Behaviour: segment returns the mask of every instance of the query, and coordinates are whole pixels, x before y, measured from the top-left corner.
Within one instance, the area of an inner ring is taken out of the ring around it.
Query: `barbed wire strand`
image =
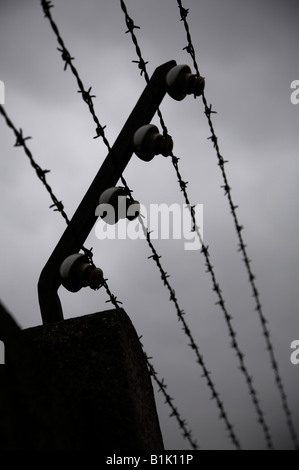
[[[74,59],[66,47],[63,39],[60,34],[59,30],[51,14],[51,10],[54,6],[53,1],[45,0],[41,0],[41,5],[45,16],[49,21],[52,29],[55,35],[60,46],[57,50],[61,53],[61,57],[64,62],[64,72],[69,67],[77,82],[79,88],[78,93],[80,93],[84,102],[87,104],[89,111],[96,125],[96,130],[95,128],[96,135],[92,138],[96,139],[100,137],[110,153],[111,147],[107,138],[105,132],[106,125],[102,125],[99,120],[96,114],[94,109],[93,100],[96,96],[91,94],[92,87],[85,87],[77,69],[72,62]],[[126,183],[121,175],[121,180],[123,185],[126,190],[128,190]],[[131,194],[132,193],[128,193],[128,195],[132,200]]]
[[[41,0],[41,5],[43,9],[45,17],[47,17],[54,32],[56,36],[58,42],[61,47],[56,49],[61,53],[61,56],[64,62],[64,72],[68,66],[76,79],[79,89],[78,93],[82,94],[82,98],[88,106],[90,112],[96,125],[96,135],[94,139],[101,137],[110,152],[110,146],[105,134],[105,129],[106,125],[102,126],[97,117],[95,113],[93,103],[93,99],[96,96],[91,94],[92,86],[86,89],[82,81],[76,68],[73,63],[74,57],[72,57],[70,53],[66,47],[57,27],[56,23],[54,22],[50,11],[54,6],[51,1],[45,0]]]
[[[53,203],[50,207],[59,212],[68,226],[71,226],[71,222],[64,209],[63,203],[55,195],[49,183],[47,182],[46,175],[51,170],[43,170],[36,162],[31,152],[26,143],[32,137],[24,137],[22,129],[18,130],[8,116],[2,105],[0,105],[0,112],[4,118],[7,125],[14,132],[16,139],[15,147],[22,147],[38,177],[40,179],[51,198]],[[181,416],[179,412],[173,403],[173,398],[166,392],[167,386],[165,383],[164,379],[159,379],[158,375],[150,361],[151,358],[149,358],[143,348],[144,355],[146,359],[148,369],[150,374],[153,378],[162,392],[165,398],[165,402],[171,407],[171,416],[175,417],[182,432],[183,437],[188,440],[191,446],[194,450],[199,449],[197,442],[192,437],[192,431],[188,430],[186,422]],[[104,278],[102,285],[105,289],[110,300],[106,302],[111,302],[118,310],[121,303],[111,291],[107,282],[108,280]],[[90,263],[94,266],[92,251],[86,248],[82,244],[81,248],[87,257]],[[142,342],[141,345],[143,349]]]
[[[71,65],[71,69],[80,87],[81,92],[84,88],[83,83],[76,68],[75,68],[71,62],[74,59],[66,48],[57,26],[52,17],[50,9],[54,7],[51,1],[41,0],[41,4],[43,8],[45,15],[49,20],[53,30],[61,47],[60,51],[62,52],[62,58],[65,62],[64,70],[66,70],[67,65]],[[220,417],[225,421],[228,432],[236,448],[240,449],[241,447],[239,442],[233,431],[233,427],[229,421],[222,402],[221,401],[214,385],[209,375],[208,369],[205,366],[204,375],[207,380],[208,385],[212,392],[212,396],[217,402],[220,413]],[[170,276],[163,270],[159,261],[160,257],[155,250],[151,257],[157,264],[161,274],[162,279],[165,280]],[[87,104],[95,122],[100,123],[97,117],[93,106],[90,106],[93,96],[88,95],[88,99],[87,100],[82,91],[82,97]],[[180,318],[182,312],[178,305],[174,290],[169,286],[171,292],[171,296],[170,300],[174,302],[176,306],[178,315]],[[131,193],[132,193],[124,177],[122,175],[121,180],[125,190],[129,197],[132,199]],[[104,133],[104,129],[102,126],[100,134],[109,151],[110,147],[111,148],[107,139],[103,137]],[[153,246],[150,241],[150,235],[147,231],[146,238],[152,250]],[[190,345],[192,349],[198,349],[192,337]],[[190,333],[190,329],[184,320],[184,331]],[[201,355],[200,357],[200,363],[204,363]],[[159,112],[161,121],[164,121],[160,112]],[[146,80],[149,81],[148,75],[146,73]],[[112,294],[111,299],[115,300]]]
[[[210,260],[208,247],[204,245],[199,229],[196,224],[195,211],[195,206],[191,205],[186,189],[188,183],[182,179],[178,164],[179,158],[172,153],[171,158],[178,180],[178,182],[188,208],[189,208],[193,224],[193,230],[195,230],[199,238],[202,247],[201,250],[205,258],[207,270],[211,275],[213,290],[217,293],[218,299],[217,304],[221,307],[227,324],[232,347],[235,351],[239,362],[239,367],[244,376],[249,392],[251,398],[257,414],[258,421],[263,430],[268,448],[273,450],[273,443],[269,428],[266,422],[264,413],[261,407],[257,392],[253,386],[253,381],[245,364],[244,357],[245,356],[242,352],[236,339],[237,334],[232,325],[232,318],[227,311],[221,288],[217,282],[215,272]],[[148,75],[146,67],[148,62],[144,60],[134,29],[140,29],[140,27],[136,26],[132,18],[130,17],[124,1],[120,0],[121,7],[125,15],[125,19],[128,30],[126,33],[130,32],[132,40],[135,46],[136,52],[139,60],[132,62],[137,62],[142,74],[148,83]],[[160,109],[158,113],[164,136],[169,136],[168,131]],[[190,52],[195,62],[195,53],[190,47]]]
[[[170,417],[175,417],[182,431],[183,437],[188,440],[191,446],[195,450],[199,449],[198,443],[192,438],[192,433],[187,427],[186,420],[182,419],[178,409],[174,406],[173,402],[173,398],[168,394],[167,390],[167,386],[164,380],[164,378],[160,379],[154,367],[150,361],[153,358],[146,355],[143,344],[140,342],[147,364],[148,370],[150,374],[153,378],[158,386],[158,391],[161,391],[165,399],[165,403],[171,408],[171,412]],[[119,303],[120,303],[110,290],[105,279],[103,284],[110,298],[111,299],[105,302],[111,302],[119,310]],[[141,340],[142,335],[139,339]]]
[[[170,294],[170,301],[174,304],[177,314],[178,319],[182,324],[182,328],[189,341],[190,348],[195,352],[197,363],[201,366],[203,373],[202,377],[206,378],[207,385],[212,394],[210,398],[215,399],[217,407],[220,413],[219,416],[224,422],[229,436],[231,440],[237,449],[241,450],[241,445],[234,431],[234,428],[229,419],[222,400],[211,377],[211,372],[209,372],[202,354],[200,353],[199,348],[195,341],[190,328],[185,319],[185,314],[184,310],[180,308],[176,294],[168,279],[170,277],[163,267],[160,261],[161,256],[159,256],[151,240],[150,233],[144,225],[142,218],[139,216],[139,221],[141,225],[149,246],[153,254],[150,256],[156,264],[160,272],[161,278],[163,282]]]
[[[290,434],[295,448],[299,451],[299,443],[287,397],[279,370],[278,363],[275,356],[274,349],[270,336],[270,330],[267,326],[268,322],[263,312],[259,293],[255,281],[256,277],[253,272],[251,266],[251,261],[248,255],[246,246],[242,233],[244,228],[240,223],[236,211],[238,207],[234,202],[232,198],[231,189],[225,168],[226,162],[220,152],[218,141],[211,116],[211,114],[216,113],[208,103],[204,91],[202,97],[204,108],[204,112],[207,118],[211,134],[210,139],[215,149],[224,184],[221,186],[224,190],[225,195],[227,197],[238,239],[239,244],[238,251],[242,253],[243,257],[243,261],[248,275],[253,297],[255,301],[255,309],[258,314],[262,329],[262,333],[266,343],[266,348],[269,353],[271,366],[273,370],[277,387],[281,398],[282,407],[285,414]],[[189,10],[184,8],[181,0],[177,0],[178,5],[180,12],[180,16],[185,28],[188,44],[184,48],[191,56],[197,76],[200,76],[199,69],[195,55],[195,49],[192,40],[189,26],[187,18]]]

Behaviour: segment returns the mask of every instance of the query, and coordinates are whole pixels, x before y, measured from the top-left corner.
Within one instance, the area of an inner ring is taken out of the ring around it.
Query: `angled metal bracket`
[[[166,74],[176,65],[176,61],[169,61],[156,69],[111,149],[72,218],[70,223],[63,234],[41,273],[38,284],[39,301],[43,323],[57,322],[63,320],[63,314],[58,292],[61,282],[59,270],[61,264],[69,255],[79,252],[97,219],[95,212],[98,205],[100,195],[108,188],[116,185],[129,161],[133,153],[133,135],[139,127],[150,123],[166,93]]]

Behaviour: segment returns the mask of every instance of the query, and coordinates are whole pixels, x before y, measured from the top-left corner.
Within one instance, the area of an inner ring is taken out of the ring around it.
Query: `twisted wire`
[[[50,207],[55,211],[59,212],[67,224],[72,230],[76,237],[76,233],[73,226],[64,209],[64,206],[61,200],[58,199],[54,193],[51,186],[47,180],[47,175],[51,170],[45,170],[40,167],[35,160],[31,152],[26,143],[27,139],[28,140],[32,138],[30,136],[26,137],[23,136],[23,130],[21,129],[18,130],[11,120],[8,116],[2,105],[0,105],[0,112],[4,118],[6,123],[9,128],[11,128],[16,138],[15,147],[22,147],[25,153],[29,159],[31,165],[35,171],[37,176],[42,183],[49,195],[52,201],[52,205]],[[91,264],[94,265],[93,260],[92,248],[88,249],[82,245],[81,249]]]
[[[91,94],[91,87],[86,91],[78,71],[71,61],[74,59],[66,47],[55,22],[54,21],[50,11],[54,6],[51,1],[41,0],[41,4],[45,15],[49,20],[50,24],[60,46],[61,47],[57,49],[61,52],[61,56],[65,63],[64,70],[69,66],[78,83],[79,88],[79,92],[87,105],[95,123],[96,123],[96,136],[93,138],[101,137],[109,152],[111,148],[108,140],[105,135],[105,131],[106,126],[101,125],[95,111],[92,100],[95,96]],[[116,296],[111,292],[105,279],[103,285],[110,299],[106,302],[111,302],[117,309],[119,302]],[[124,188],[125,192],[130,199],[133,200],[132,195],[132,191],[129,187],[123,175],[121,175],[121,181]],[[191,432],[189,431],[183,426],[184,433],[185,437],[190,436],[190,443],[193,447],[197,445],[191,440]],[[150,370],[151,370],[156,381],[158,375],[154,373],[154,369],[152,365]],[[185,421],[178,419],[180,428]],[[170,404],[172,399],[169,397],[166,402]],[[179,418],[179,415],[176,411],[173,415]],[[147,75],[147,81],[149,81],[149,77]]]
[[[140,340],[141,347],[142,347],[148,370],[150,374],[153,378],[158,386],[158,391],[161,391],[165,399],[165,403],[171,408],[171,412],[170,417],[175,417],[182,432],[183,437],[188,440],[191,446],[194,450],[198,450],[199,446],[192,436],[192,432],[187,427],[186,420],[182,419],[177,407],[174,406],[173,402],[173,398],[168,394],[167,389],[167,385],[164,380],[164,378],[160,379],[151,361],[152,357],[149,357],[144,350],[144,347]],[[110,302],[114,305],[116,309],[120,309],[119,305],[123,302],[118,301],[116,296],[112,293],[107,283],[106,278],[103,283],[103,284],[110,299],[105,302]],[[141,337],[138,339],[141,340]]]

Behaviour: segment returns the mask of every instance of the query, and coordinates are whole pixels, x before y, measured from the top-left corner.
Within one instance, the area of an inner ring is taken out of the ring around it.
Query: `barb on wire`
[[[141,75],[143,75],[145,79],[147,84],[149,83],[149,77],[146,66],[149,63],[143,59],[140,47],[136,36],[134,32],[136,28],[140,29],[140,27],[135,27],[133,19],[129,15],[125,2],[122,0],[120,0],[121,7],[124,13],[125,17],[126,24],[129,30],[125,32],[130,34],[133,42],[135,46],[137,57],[138,55],[138,60],[133,60],[132,63],[137,63],[139,68],[141,71]],[[165,124],[163,118],[162,113],[158,107],[157,111],[163,130],[163,134],[165,138],[169,135]]]
[[[7,126],[11,128],[15,134],[16,140],[15,146],[19,147],[23,147],[25,153],[29,159],[31,165],[34,169],[38,177],[45,187],[51,198],[53,203],[49,208],[54,208],[54,211],[59,211],[67,223],[69,225],[70,221],[64,210],[64,207],[61,201],[59,201],[53,192],[51,187],[47,181],[46,174],[50,172],[50,170],[43,170],[35,161],[26,143],[27,140],[31,139],[31,137],[26,137],[24,138],[22,129],[18,130],[11,121],[3,107],[0,104],[0,112],[3,116],[6,122]]]
[[[270,431],[265,419],[263,411],[261,407],[257,392],[254,387],[252,379],[245,364],[244,355],[236,338],[237,334],[232,325],[232,316],[229,314],[225,304],[225,300],[222,294],[222,291],[216,277],[215,271],[210,259],[209,247],[204,244],[202,236],[196,222],[194,207],[190,202],[187,191],[186,192],[187,182],[183,181],[183,180],[178,167],[178,158],[172,155],[173,165],[175,169],[179,184],[188,208],[189,208],[193,225],[193,230],[196,232],[201,244],[201,252],[204,256],[207,270],[211,277],[212,285],[212,289],[216,294],[218,298],[216,305],[219,305],[223,313],[228,328],[228,332],[231,339],[231,346],[235,352],[239,363],[239,367],[245,379],[251,399],[257,414],[258,421],[263,430],[268,449],[274,449]]]
[[[45,15],[48,19],[59,44],[61,48],[57,48],[61,53],[62,58],[65,63],[64,71],[68,64],[76,80],[79,87],[78,93],[80,93],[84,102],[87,104],[90,113],[96,125],[96,134],[93,139],[101,137],[109,153],[111,148],[111,147],[105,133],[106,125],[101,125],[94,108],[93,101],[94,95],[91,94],[92,87],[89,87],[87,91],[83,84],[83,82],[76,67],[72,63],[73,58],[66,47],[58,28],[49,10],[55,6],[50,2],[46,0],[41,0],[41,4]],[[131,195],[132,192],[129,188],[123,176],[121,176],[121,181],[127,194],[131,200],[133,199]],[[139,27],[128,23],[129,31],[134,29]],[[149,78],[147,75],[147,79],[149,82]]]
[[[228,314],[222,292],[217,282],[214,269],[210,261],[208,248],[204,244],[200,233],[196,223],[195,214],[194,210],[195,206],[191,205],[186,188],[188,183],[182,179],[179,168],[179,158],[172,153],[171,158],[173,166],[175,170],[180,188],[183,193],[184,199],[190,211],[193,224],[193,230],[195,230],[201,243],[202,249],[201,251],[205,258],[208,273],[210,273],[212,281],[212,288],[216,293],[218,297],[217,303],[221,308],[224,314],[230,336],[232,340],[231,345],[234,350],[239,361],[240,369],[244,376],[250,396],[257,414],[258,420],[263,430],[268,448],[273,450],[273,445],[270,431],[265,419],[264,414],[261,408],[257,393],[253,386],[252,380],[244,362],[244,356],[236,339],[236,333],[232,326],[232,317]],[[179,317],[184,324],[184,319],[180,317],[180,311],[176,301],[176,297],[167,280],[159,265],[159,260],[154,252],[152,257],[156,262],[160,270],[162,279],[170,291],[171,295],[170,298],[176,305]],[[132,29],[131,34],[140,63],[147,64],[142,56],[141,50],[138,43],[138,39]],[[129,15],[124,1],[120,0],[122,9],[125,13],[126,23],[134,24],[133,20]],[[161,112],[159,112],[160,121],[164,135],[169,135]],[[181,19],[186,23],[188,11],[181,6]],[[189,52],[192,56],[194,63],[196,64],[195,52],[191,43]],[[198,353],[196,346],[191,338],[190,346]],[[190,330],[184,325],[184,331],[189,336]],[[146,67],[144,64],[144,75],[147,76]],[[209,107],[209,113],[212,114],[212,107]],[[188,27],[188,39],[191,38]],[[196,66],[197,75],[199,76],[199,70]]]
[[[182,2],[179,0],[177,0],[180,11],[181,20],[184,24],[184,26],[186,31],[188,43],[188,44],[182,49],[187,51],[190,55],[193,61],[193,64],[196,71],[196,75],[200,77],[200,75],[195,54],[195,50],[193,45],[192,43],[190,31],[189,26],[187,19],[187,17],[189,13],[189,9],[185,9],[182,5]]]
[[[228,201],[238,239],[238,251],[242,254],[245,267],[247,272],[252,293],[255,303],[255,310],[257,311],[266,345],[270,358],[270,363],[274,373],[275,382],[280,395],[283,410],[285,414],[288,428],[295,448],[299,451],[299,443],[287,397],[281,377],[273,346],[270,337],[270,330],[267,326],[267,321],[263,312],[259,293],[255,281],[256,277],[253,272],[242,233],[243,227],[240,223],[236,211],[238,207],[233,201],[231,191],[231,187],[228,182],[228,179],[225,168],[226,161],[221,154],[211,115],[216,112],[212,110],[212,104],[209,105],[203,91],[202,97],[204,108],[204,112],[207,118],[211,134],[210,139],[215,149],[224,184],[221,186],[224,190],[225,195]],[[199,70],[195,55],[194,47],[192,41],[189,25],[187,20],[188,10],[184,9],[181,0],[177,0],[178,5],[180,12],[182,22],[183,21],[188,41],[187,52],[191,55],[196,73],[199,74]]]
[[[102,284],[105,289],[107,293],[109,298],[110,299],[105,302],[107,303],[111,302],[117,310],[119,310],[122,303],[121,301],[118,301],[116,296],[112,294],[112,293],[109,287],[107,281],[109,280],[105,279],[104,279],[102,283]]]

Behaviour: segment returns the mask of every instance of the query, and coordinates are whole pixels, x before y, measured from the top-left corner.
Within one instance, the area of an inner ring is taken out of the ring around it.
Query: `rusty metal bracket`
[[[42,319],[44,324],[63,320],[63,313],[61,304],[58,294],[58,290],[61,285],[61,279],[59,271],[60,266],[67,256],[79,252],[97,219],[95,213],[101,193],[108,188],[116,185],[129,161],[133,153],[133,136],[137,129],[145,124],[149,124],[163,99],[167,91],[165,78],[169,70],[177,65],[175,61],[169,61],[156,69],[111,149],[78,207],[71,220],[43,269],[40,275],[38,283],[38,293]]]

